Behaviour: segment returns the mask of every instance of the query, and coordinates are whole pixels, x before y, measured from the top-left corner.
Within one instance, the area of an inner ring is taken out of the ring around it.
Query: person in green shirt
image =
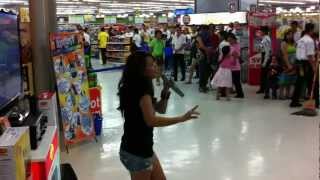
[[[101,53],[102,61],[102,62],[104,66],[107,62],[106,52],[107,46],[109,39],[109,34],[106,32],[104,27],[102,27],[100,33],[98,34],[98,38],[99,48]]]
[[[162,31],[158,30],[155,33],[155,37],[150,43],[150,48],[152,55],[155,59],[157,63],[159,72],[159,76],[157,78],[157,84],[159,87],[160,83],[160,76],[161,76],[163,71],[164,59],[163,60],[164,54],[165,44],[162,38]]]

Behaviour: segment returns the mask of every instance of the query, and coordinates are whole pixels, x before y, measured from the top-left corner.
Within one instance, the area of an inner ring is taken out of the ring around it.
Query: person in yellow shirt
[[[107,46],[109,39],[109,34],[106,32],[104,27],[102,27],[100,33],[98,35],[98,40],[99,48],[101,53],[102,61],[102,62],[104,66],[107,62],[106,52]]]

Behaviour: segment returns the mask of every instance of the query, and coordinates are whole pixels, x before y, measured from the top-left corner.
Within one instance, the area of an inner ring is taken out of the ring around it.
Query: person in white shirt
[[[290,107],[298,107],[302,106],[299,101],[300,97],[302,93],[304,83],[307,83],[308,91],[308,92],[310,96],[313,79],[313,76],[316,71],[316,62],[315,58],[316,52],[316,48],[314,39],[312,37],[314,32],[315,26],[315,25],[311,23],[307,23],[305,26],[305,29],[303,37],[297,42],[296,59],[297,57],[297,75],[298,77],[295,86],[295,88]]]
[[[184,54],[185,52],[184,50],[187,42],[186,41],[186,36],[182,34],[182,31],[180,27],[178,27],[172,41],[174,52],[174,80],[177,81],[178,75],[178,66],[180,66],[182,76],[181,81],[184,81],[185,79],[186,70],[186,66],[184,58]]]
[[[89,55],[87,56],[91,57],[91,38],[88,32],[88,28],[86,28],[88,27],[84,28],[83,32],[84,38],[84,51],[85,55]],[[88,64],[90,64],[89,66],[91,67],[91,62]]]
[[[299,30],[299,26],[297,21],[292,21],[290,25],[292,26],[290,27],[294,34],[294,40],[296,44],[298,41],[301,37],[301,31]]]
[[[262,41],[261,41],[259,46],[261,54],[261,65],[260,84],[260,88],[257,92],[257,94],[261,94],[265,93],[267,80],[268,66],[270,64],[271,58],[272,48],[272,44],[271,39],[269,35],[269,27],[265,26],[263,26],[262,28],[261,26],[262,36],[263,36]]]
[[[84,34],[83,32],[84,35],[85,43],[90,46],[91,44],[90,35],[88,33],[88,29],[87,26],[84,30]]]
[[[222,48],[226,46],[230,46],[230,43],[227,41],[228,37],[228,32],[224,31],[220,31],[222,32],[219,32],[220,38],[222,40],[219,44],[218,49],[219,47],[219,57],[218,61],[220,62],[222,59],[223,54],[222,52]]]
[[[140,33],[139,35],[139,30],[137,28],[135,29],[134,30],[133,40],[132,38],[133,42],[137,48],[141,48],[142,44],[142,39]]]

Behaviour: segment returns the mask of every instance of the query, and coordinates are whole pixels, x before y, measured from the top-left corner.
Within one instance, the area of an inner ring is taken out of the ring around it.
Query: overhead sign
[[[176,16],[181,15],[185,15],[194,13],[193,9],[191,8],[188,8],[184,9],[177,9],[175,10],[175,14]]]
[[[144,18],[142,17],[137,17],[136,15],[135,20],[135,24],[143,24],[144,22]]]
[[[230,13],[233,13],[237,11],[237,4],[235,3],[238,3],[234,0],[229,0],[228,3],[228,9]]]
[[[69,24],[84,24],[84,17],[81,15],[73,15],[69,16],[68,20],[69,22]]]
[[[115,16],[106,16],[104,19],[104,23],[107,24],[116,24],[117,22],[117,17]]]
[[[168,18],[165,16],[159,16],[158,19],[158,23],[168,23]]]
[[[228,12],[225,12],[221,13],[209,13],[197,14],[193,14],[185,15],[180,17],[180,24],[189,24],[193,25],[212,24],[228,24],[236,22],[238,22],[241,24],[246,24],[247,22],[247,12],[238,12],[232,13]]]
[[[84,20],[87,24],[88,23],[96,22],[96,16],[94,15],[84,15]]]

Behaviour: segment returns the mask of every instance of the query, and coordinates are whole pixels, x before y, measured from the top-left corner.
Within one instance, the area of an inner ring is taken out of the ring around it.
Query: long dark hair
[[[147,59],[148,57],[153,59],[152,55],[148,54],[144,52],[135,52],[129,56],[125,65],[122,76],[118,85],[118,94],[120,102],[120,104],[118,110],[120,110],[122,114],[123,115],[127,108],[126,107],[126,106],[130,100],[131,102],[133,97],[139,96],[140,93],[144,93],[140,91],[142,91],[149,92],[153,94],[154,88],[153,89],[152,79],[149,78],[145,76],[145,71],[147,64]]]
[[[292,30],[288,30],[284,35],[284,37],[283,41],[290,44],[294,44],[295,43],[294,40],[293,35],[292,38],[290,39],[286,37],[291,33],[293,34],[293,31]]]
[[[222,62],[227,56],[227,54],[228,56],[231,50],[230,46],[224,46],[222,49]]]

